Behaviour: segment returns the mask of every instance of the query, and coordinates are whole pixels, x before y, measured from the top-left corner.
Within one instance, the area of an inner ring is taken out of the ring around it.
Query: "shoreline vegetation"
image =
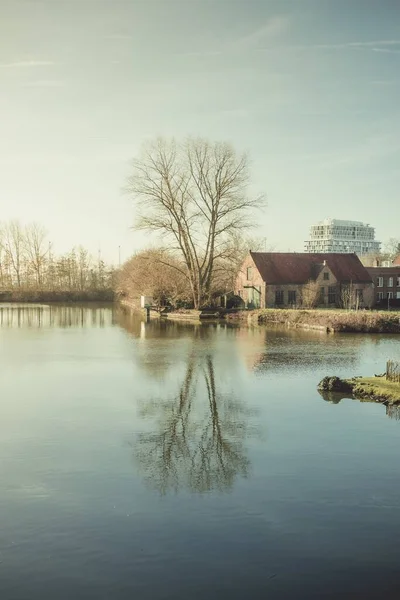
[[[215,319],[224,320],[229,323],[253,326],[274,326],[278,325],[293,328],[313,330],[329,333],[388,333],[393,334],[400,333],[400,311],[372,311],[321,310],[313,309],[306,310],[296,309],[264,309],[248,311],[240,310],[227,310],[220,308],[202,310],[183,309],[162,313],[152,310],[151,317],[160,318],[167,318],[173,320],[184,320],[199,321]],[[134,303],[122,298],[119,303],[135,311],[145,312]]]
[[[312,309],[308,310],[294,309],[261,309],[252,311],[241,311],[225,315],[228,321],[246,322],[253,325],[274,325],[279,324],[288,327],[319,330],[328,333],[400,333],[400,311],[391,312],[368,310],[353,311],[339,310],[322,310]]]
[[[40,303],[109,302],[115,299],[115,268],[105,263],[99,250],[97,257],[93,256],[82,246],[74,246],[67,252],[61,254],[57,253],[44,227],[38,223],[23,224],[17,220],[0,223],[0,302],[13,303]]]
[[[363,401],[368,401],[386,404],[400,404],[400,383],[387,380],[385,375],[377,375],[374,377],[356,377],[349,379],[341,379],[337,377],[326,377],[318,384],[318,389],[323,397],[328,400],[337,402],[338,398],[351,397]]]
[[[18,303],[22,304],[41,303],[68,303],[91,302],[112,302],[116,299],[113,289],[99,289],[97,290],[16,290],[5,292],[0,292],[0,303]]]
[[[223,320],[228,323],[252,326],[274,326],[279,325],[285,327],[319,331],[326,333],[383,333],[396,334],[400,333],[400,311],[359,311],[302,309],[263,309],[247,311],[241,310],[226,310],[218,307],[203,310],[183,309],[161,312],[152,309],[150,313],[151,318],[166,318],[172,320],[194,321],[199,322],[209,320]],[[112,288],[84,290],[23,290],[0,291],[0,303],[34,303],[115,302],[135,312],[146,313],[137,304],[126,298],[119,298]]]

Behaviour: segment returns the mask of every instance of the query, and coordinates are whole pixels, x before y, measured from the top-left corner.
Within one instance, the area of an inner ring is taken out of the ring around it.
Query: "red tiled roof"
[[[384,267],[366,267],[366,268],[368,272],[371,276],[373,278],[376,276],[384,275],[395,276],[400,275],[400,263],[398,266]]]
[[[303,284],[315,277],[318,267],[321,269],[324,261],[339,282],[372,283],[371,277],[356,254],[320,253],[276,253],[250,252],[256,266],[261,276],[266,283],[273,284]]]

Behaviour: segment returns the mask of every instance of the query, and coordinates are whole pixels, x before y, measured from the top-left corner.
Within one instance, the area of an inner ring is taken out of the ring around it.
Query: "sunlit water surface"
[[[397,413],[377,404],[321,397],[315,386],[326,373],[346,376],[381,373],[388,358],[399,358],[399,338],[388,336],[327,335],[323,333],[153,322],[149,323],[113,307],[31,306],[0,305],[0,596],[1,600],[126,599],[160,600],[241,599],[400,598],[399,553],[400,529],[400,426]]]

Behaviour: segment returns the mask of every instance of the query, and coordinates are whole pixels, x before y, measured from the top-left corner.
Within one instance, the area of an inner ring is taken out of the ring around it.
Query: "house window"
[[[377,287],[383,287],[383,277],[377,277]]]
[[[323,287],[320,288],[319,301],[320,303],[324,303],[325,299],[325,288]]]
[[[284,304],[284,291],[282,290],[277,290],[275,293],[275,303],[276,305],[280,305]]]
[[[293,305],[297,304],[296,303],[296,293],[295,289],[294,291],[289,290],[288,293],[288,304]]]
[[[252,280],[253,274],[253,270],[251,266],[249,267],[247,267],[247,279],[248,281]]]
[[[387,299],[393,299],[393,292],[387,292]]]
[[[397,279],[397,287],[400,287],[400,276],[398,276]]]
[[[330,277],[329,272],[324,272],[323,275],[323,279],[325,280],[329,280]]]
[[[379,301],[383,300],[384,296],[383,292],[378,292],[377,296],[377,300]]]
[[[396,294],[396,298],[399,299],[400,299],[400,292],[397,292]]]
[[[393,277],[389,277],[388,280],[388,287],[393,287]]]
[[[334,286],[329,286],[328,291],[328,303],[331,304],[336,304],[336,287]]]

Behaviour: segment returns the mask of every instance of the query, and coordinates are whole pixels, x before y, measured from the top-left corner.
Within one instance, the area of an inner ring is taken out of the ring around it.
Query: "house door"
[[[252,308],[257,309],[261,307],[261,290],[254,287],[249,287],[248,290],[248,308]]]

